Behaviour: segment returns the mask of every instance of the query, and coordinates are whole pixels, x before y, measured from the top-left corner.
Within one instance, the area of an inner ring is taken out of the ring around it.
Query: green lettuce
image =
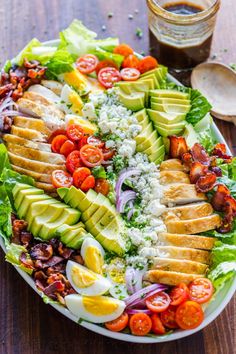
[[[210,114],[207,114],[204,118],[199,121],[194,127],[194,128],[198,135],[198,139],[199,141],[208,152],[211,152],[217,141],[216,140],[213,133],[212,126],[213,120]]]
[[[1,176],[4,169],[6,168],[10,169],[11,167],[8,156],[7,150],[4,144],[0,144],[0,179],[1,181]]]
[[[226,261],[235,261],[236,263],[236,245],[232,244],[227,244],[220,241],[217,241],[212,251],[213,262],[213,266],[215,266]]]
[[[106,172],[103,166],[96,166],[92,169],[92,173],[95,178],[105,178],[107,177]]]
[[[24,60],[24,58],[28,58],[28,55],[31,55],[33,46],[34,47],[38,47],[41,46],[40,40],[39,42],[38,39],[34,38],[23,48],[23,50],[13,59],[13,63],[16,64],[20,66],[23,64]]]
[[[232,180],[231,183],[233,184],[234,180],[236,183],[236,157],[234,157],[231,163],[225,163],[223,159],[219,158],[217,160],[217,166],[221,168],[223,176],[226,177],[230,178]]]
[[[216,290],[218,290],[222,288],[226,282],[230,281],[236,274],[236,261],[226,261],[221,263],[211,271],[208,275],[208,277],[212,282]]]
[[[58,75],[68,72],[70,72],[74,70],[73,63],[74,63],[74,59],[66,49],[58,49],[54,54],[53,56],[47,64],[47,68],[46,75],[48,79],[54,79],[58,77]]]
[[[35,60],[39,61],[42,65],[46,65],[54,56],[56,51],[57,51],[57,47],[53,46],[40,45],[40,46],[33,47],[30,52],[26,53],[25,57],[30,61],[31,60]]]
[[[224,177],[219,177],[217,180],[218,184],[219,183],[225,184],[230,191],[232,196],[235,198],[236,198],[236,181],[235,181],[231,179],[226,176],[222,176]]]
[[[0,236],[2,236],[5,241],[9,239],[10,238],[12,233],[11,216],[12,209],[10,201],[5,189],[4,185],[1,185],[0,188]]]
[[[30,259],[30,257],[25,247],[14,243],[11,243],[6,245],[7,252],[5,257],[6,261],[12,264],[13,265],[18,267],[24,271],[29,274],[32,274],[33,270],[24,266],[20,261],[20,256],[22,253],[22,252],[26,253],[27,257],[27,259]]]

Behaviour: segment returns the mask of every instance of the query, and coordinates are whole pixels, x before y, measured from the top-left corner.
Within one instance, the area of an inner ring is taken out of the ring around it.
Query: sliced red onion
[[[130,201],[129,200],[128,205],[130,209],[127,214],[127,219],[130,220],[133,215],[134,211],[134,205],[133,201]]]
[[[116,183],[116,185],[115,190],[117,199],[119,199],[120,196],[122,191],[122,186],[125,180],[130,177],[132,176],[136,176],[141,174],[141,170],[137,169],[125,169],[123,170],[122,170]]]
[[[150,296],[150,294],[152,295],[158,292],[163,291],[167,289],[167,286],[160,284],[153,284],[151,285],[146,287],[140,290],[126,299],[124,300],[126,304],[127,307],[129,307],[141,304],[143,305],[143,301],[148,297]]]
[[[150,315],[153,313],[148,309],[126,309],[127,314],[131,315],[139,313],[144,313],[148,315]]]
[[[6,110],[0,113],[2,117],[3,116],[7,116],[10,117],[11,116],[15,116],[19,115],[19,112],[18,111],[10,110]]]
[[[146,269],[142,270],[131,268],[133,267],[128,267],[126,270],[125,277],[126,281],[126,285],[128,292],[128,293],[133,294],[142,289],[142,282],[143,276],[146,271]]]
[[[130,201],[135,199],[136,197],[136,192],[135,192],[131,190],[129,190],[122,192],[122,193],[117,200],[116,207],[116,208],[119,213],[124,213],[126,204]]]

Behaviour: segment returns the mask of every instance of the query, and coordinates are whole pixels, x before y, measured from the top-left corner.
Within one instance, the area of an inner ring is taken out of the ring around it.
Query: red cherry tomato
[[[85,166],[90,167],[90,168],[93,167],[100,165],[102,165],[101,164],[103,160],[103,155],[100,149],[92,145],[87,144],[82,147],[80,151],[80,157]]]
[[[76,150],[72,152],[68,155],[66,162],[66,167],[69,172],[73,174],[76,169],[83,166],[83,164],[80,158],[80,152],[77,150]]]
[[[158,67],[158,63],[156,59],[154,57],[150,56],[147,56],[140,60],[138,67],[137,67],[141,74],[145,73],[146,72],[154,69]]]
[[[85,74],[89,74],[93,72],[96,68],[98,64],[98,59],[95,55],[89,54],[87,54],[77,59],[76,64],[77,69],[82,73]]]
[[[151,316],[152,324],[152,331],[153,333],[162,335],[166,333],[165,328],[162,323],[160,319],[160,318],[157,313],[156,313]]]
[[[65,135],[57,135],[57,136],[53,138],[51,145],[51,147],[52,151],[56,153],[60,153],[60,150],[62,146],[68,139]]]
[[[178,325],[175,320],[176,307],[170,306],[164,311],[162,313],[161,311],[160,318],[165,327],[172,329],[178,328]]]
[[[115,154],[115,150],[114,150],[103,148],[102,152],[103,154],[103,160],[107,161],[107,160],[111,159],[114,155]]]
[[[165,311],[168,307],[170,303],[170,298],[168,294],[164,292],[159,292],[151,296],[146,299],[146,306],[153,312],[161,312]]]
[[[52,183],[55,188],[65,187],[69,188],[72,184],[73,183],[73,179],[70,174],[65,171],[61,170],[54,170],[52,173]]]
[[[144,336],[148,334],[151,330],[152,326],[152,322],[150,317],[147,314],[143,313],[138,313],[131,316],[129,324],[131,332],[134,335],[140,336]]]
[[[112,67],[118,70],[118,65],[117,67],[116,63],[111,60],[107,59],[108,60],[103,60],[98,63],[96,70],[96,74],[98,75],[99,71],[104,68],[108,67]]]
[[[120,73],[121,74],[121,78],[125,81],[135,81],[140,77],[140,73],[137,69],[133,68],[123,68]]]
[[[84,136],[80,138],[80,141],[79,139],[77,146],[78,144],[78,149],[80,150],[83,146],[87,144],[88,137],[86,136]]]
[[[197,303],[193,301],[187,301],[178,306],[178,307],[176,311],[176,315],[175,318],[178,325],[181,329],[189,330],[192,329],[197,328],[202,322],[204,318],[204,314],[202,309],[200,305]]]
[[[94,190],[98,193],[100,193],[106,196],[109,192],[110,188],[109,182],[106,179],[102,178],[98,178],[97,180],[96,178],[95,186]]]
[[[81,126],[74,124],[70,124],[72,125],[68,125],[67,130],[67,134],[68,138],[74,142],[78,142],[84,135],[84,132]]]
[[[83,192],[87,192],[89,189],[93,189],[95,185],[95,179],[93,175],[91,175],[87,177],[82,183],[80,187],[80,188]]]
[[[205,303],[209,301],[213,294],[214,289],[212,283],[209,279],[205,278],[199,278],[190,283],[189,288],[190,296],[189,294],[190,300],[191,300],[196,302],[200,304]]]
[[[171,303],[172,306],[177,306],[187,300],[189,296],[189,290],[186,284],[182,283],[172,289],[170,293]]]
[[[128,45],[123,43],[119,45],[114,48],[113,53],[121,55],[125,57],[129,56],[127,55],[132,55],[134,53],[132,48]]]
[[[49,138],[48,141],[48,143],[52,143],[52,141],[54,138],[55,137],[58,135],[66,135],[66,130],[62,129],[58,129],[53,132],[52,133]]]
[[[60,150],[60,154],[64,155],[66,157],[73,151],[76,149],[76,146],[72,141],[68,140],[67,141],[66,140],[62,146],[61,146]]]
[[[88,136],[87,142],[90,146],[91,145],[95,146],[99,148],[103,148],[103,147],[105,144],[105,142],[104,142],[100,139],[94,136],[90,136],[89,138]]]
[[[106,88],[110,88],[114,86],[112,85],[117,82],[121,81],[121,79],[120,72],[116,69],[112,67],[107,67],[105,68],[104,68],[99,71],[98,78],[99,82]]]
[[[80,188],[82,184],[87,177],[91,175],[91,171],[86,167],[78,167],[73,174],[73,183],[76,188]]]
[[[134,55],[130,55],[126,57],[123,62],[122,65],[123,68],[134,68],[138,69],[139,62],[140,60]]]
[[[115,332],[119,332],[123,330],[128,325],[129,317],[127,313],[125,311],[123,314],[116,319],[112,321],[108,322],[105,323],[105,327],[110,330]]]

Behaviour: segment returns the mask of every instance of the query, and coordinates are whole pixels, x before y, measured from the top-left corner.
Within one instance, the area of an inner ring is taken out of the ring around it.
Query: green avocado
[[[20,183],[17,184],[16,183],[12,191],[12,192],[14,199],[15,200],[19,192],[23,190],[31,189],[33,187],[30,185]]]
[[[117,86],[121,89],[122,89],[124,93],[129,94],[130,94],[134,92],[148,92],[150,88],[149,87],[149,82],[143,81],[135,81],[131,82],[127,81],[121,81],[115,84],[115,86]]]
[[[191,107],[189,104],[188,106],[186,105],[168,104],[163,104],[153,103],[151,100],[151,109],[162,112],[171,113],[181,113],[186,114],[190,111]]]
[[[146,139],[139,143],[137,143],[136,150],[136,151],[141,152],[145,151],[146,150],[152,146],[158,139],[158,135],[156,131],[157,130],[153,130],[151,134],[146,136]]]
[[[148,114],[151,120],[155,124],[161,123],[169,125],[173,124],[178,123],[185,120],[186,115],[185,114],[173,113],[169,113],[161,112],[149,109],[147,109]]]
[[[152,82],[152,87],[155,89],[159,88],[160,86],[157,78],[155,74],[156,73],[150,73],[144,77],[140,77],[138,81],[143,81],[149,79],[147,80],[152,80],[153,84]]]
[[[27,212],[25,216],[26,221],[27,220],[29,227],[31,226],[34,219],[35,218],[38,216],[47,212],[52,208],[52,205],[57,204],[61,205],[61,208],[65,208],[65,206],[61,203],[55,199],[55,200],[49,197],[50,198],[45,198],[42,200],[34,202],[30,201],[31,203],[28,207]]]
[[[129,94],[124,93],[124,91],[120,90],[119,89],[118,97],[121,103],[128,109],[134,111],[138,111],[144,108],[145,106],[145,93],[143,92],[133,92]]]
[[[162,155],[153,162],[157,165],[161,164],[164,160],[165,156],[165,153],[162,154],[164,155]]]
[[[44,194],[44,191],[40,189],[32,187],[31,188],[25,189],[23,189],[18,192],[16,196],[13,193],[14,203],[15,208],[17,211],[19,210],[22,203],[25,197],[26,196],[33,195],[37,195]]]
[[[178,105],[182,105],[189,106],[190,104],[190,100],[184,99],[169,98],[161,97],[151,97],[151,103],[162,104],[166,105],[164,104],[171,105],[169,104]]]
[[[136,142],[138,148],[138,144],[139,145],[147,139],[147,137],[148,137],[152,134],[153,130],[153,126],[151,122],[149,122],[148,126],[139,134],[134,138]]]
[[[69,231],[67,230],[77,230],[83,228],[83,230],[85,225],[81,222],[79,222],[73,225],[69,225],[71,226],[65,224],[60,226],[60,227],[57,228],[56,232],[56,236],[58,236],[60,238],[65,234]]]
[[[158,150],[163,144],[163,139],[162,137],[158,137],[157,140],[154,141],[152,145],[152,146],[142,152],[148,155],[150,155],[154,153],[154,151]]]
[[[167,125],[162,123],[158,123],[155,127],[161,136],[165,137],[173,135],[178,134],[183,130],[185,126],[185,122],[180,122],[182,123],[179,123],[171,125]]]
[[[71,207],[80,209],[80,204],[82,204],[82,201],[85,199],[86,195],[82,190],[76,188],[76,187],[73,186],[69,188],[63,199],[65,203],[70,205]]]
[[[82,214],[81,218],[83,222],[85,222],[89,219],[93,217],[93,215],[96,211],[106,199],[106,198],[103,194],[99,193],[96,197],[95,199],[86,211],[82,213]]]
[[[155,151],[151,154],[149,156],[149,160],[152,162],[157,162],[155,161],[159,160],[159,158],[164,157],[165,153],[165,148],[163,144],[159,149]]]
[[[84,232],[79,235],[75,236],[71,241],[67,243],[67,246],[74,249],[80,249],[82,245],[84,240],[89,237],[92,238],[94,237],[89,233],[87,233],[84,229]]]
[[[170,98],[181,99],[186,100],[190,99],[190,95],[187,93],[181,92],[174,90],[151,90],[149,93],[151,97],[155,97]]]
[[[69,189],[70,188],[62,187],[61,188],[57,188],[57,192],[60,198],[63,199],[64,199],[65,195],[68,193]]]
[[[141,78],[143,78],[150,75],[150,74],[154,74],[155,75],[157,79],[159,84],[164,80],[166,79],[167,72],[167,68],[165,66],[159,65],[158,68],[152,70],[145,73],[141,75]]]
[[[19,208],[17,210],[16,203],[15,205],[17,212],[17,216],[18,214],[19,218],[23,219],[25,218],[29,208],[32,203],[40,201],[46,201],[51,199],[48,195],[44,194],[37,194],[29,195],[25,196],[22,190],[21,193],[23,193],[24,197],[23,201],[20,204]],[[27,219],[26,220],[27,222]]]

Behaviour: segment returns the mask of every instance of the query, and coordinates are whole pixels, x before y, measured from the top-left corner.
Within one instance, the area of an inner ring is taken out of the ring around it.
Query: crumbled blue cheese
[[[83,117],[91,121],[93,121],[97,120],[97,116],[94,104],[92,103],[94,102],[89,102],[85,103],[85,104],[82,109],[82,113]]]

